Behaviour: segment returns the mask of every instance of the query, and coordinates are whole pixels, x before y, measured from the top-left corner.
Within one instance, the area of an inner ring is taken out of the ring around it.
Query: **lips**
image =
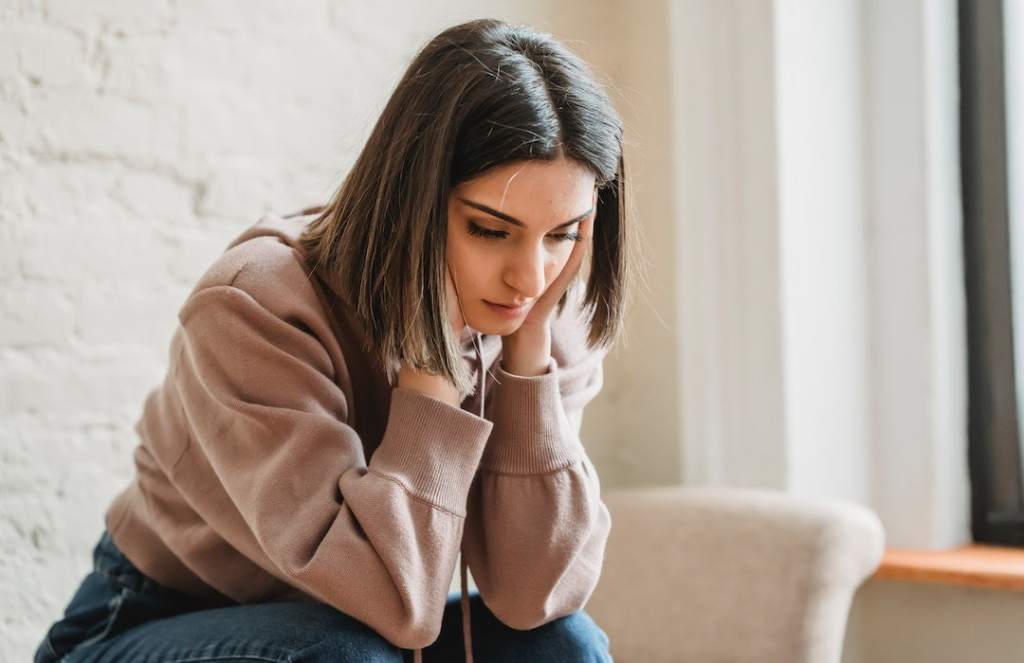
[[[523,314],[528,310],[528,304],[522,304],[518,306],[512,306],[491,302],[487,300],[483,300],[492,310],[506,317],[518,317]]]

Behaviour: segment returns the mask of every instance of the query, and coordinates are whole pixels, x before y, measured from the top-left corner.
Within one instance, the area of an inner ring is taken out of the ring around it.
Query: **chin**
[[[498,322],[496,323],[492,322],[478,326],[470,324],[470,327],[482,334],[493,336],[502,336],[512,334],[519,328],[520,324],[516,322],[510,322],[504,323]]]
[[[488,311],[483,311],[474,317],[475,321],[467,322],[471,328],[485,335],[507,335],[515,332],[522,324],[522,320],[503,320]]]

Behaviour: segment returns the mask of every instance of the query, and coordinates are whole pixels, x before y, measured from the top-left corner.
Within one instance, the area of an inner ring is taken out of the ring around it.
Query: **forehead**
[[[494,167],[473,179],[459,184],[454,191],[457,195],[486,205],[520,219],[528,225],[553,221],[561,222],[587,212],[592,204],[596,178],[586,167],[570,160],[560,159],[555,161],[545,161],[535,160],[512,162]]]

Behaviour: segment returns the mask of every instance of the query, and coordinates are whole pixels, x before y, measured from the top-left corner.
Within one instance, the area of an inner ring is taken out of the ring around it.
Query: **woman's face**
[[[563,158],[556,161],[526,160],[499,165],[471,180],[460,183],[451,192],[448,203],[447,263],[460,298],[467,324],[484,334],[507,335],[518,329],[530,307],[560,273],[575,245],[580,221],[595,213],[597,196],[595,175],[577,163]],[[524,305],[521,310],[510,313],[490,304]]]

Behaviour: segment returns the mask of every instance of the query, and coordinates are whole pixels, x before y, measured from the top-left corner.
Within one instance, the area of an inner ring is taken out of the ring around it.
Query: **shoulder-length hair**
[[[586,343],[591,347],[611,345],[622,329],[626,274],[632,269],[626,219],[622,121],[586,63],[552,36],[533,28],[492,19],[477,19],[451,27],[434,37],[416,54],[391,95],[355,163],[332,198],[305,230],[299,241],[315,269],[345,300],[367,329],[367,350],[377,355],[393,383],[401,362],[451,378],[463,394],[472,392],[472,383],[462,366],[460,345],[447,322],[446,258],[447,206],[451,188],[505,162],[536,159],[553,160],[566,156],[593,171],[599,190],[586,289],[580,305],[589,326]],[[564,308],[569,291],[558,303],[558,315]]]

